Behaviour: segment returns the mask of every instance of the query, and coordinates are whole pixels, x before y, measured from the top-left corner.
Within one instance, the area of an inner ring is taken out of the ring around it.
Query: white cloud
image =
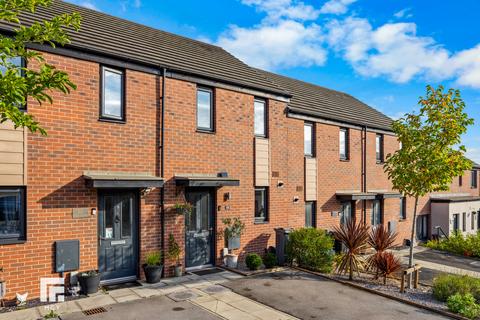
[[[141,0],[134,0],[133,5],[135,8],[139,8],[143,5],[142,4]]]
[[[78,5],[82,6],[86,8],[98,11],[101,11],[98,8],[92,1],[88,0],[86,1],[82,1],[78,2]]]
[[[467,150],[466,157],[470,159],[475,162],[480,164],[480,149],[478,148],[471,148],[467,147]]]
[[[318,18],[320,12],[311,5],[307,5],[303,2],[294,0],[241,0],[243,4],[250,6],[254,6],[258,11],[264,12],[268,15],[264,22],[267,21],[276,21],[282,18],[305,21],[308,20],[314,20]]]
[[[243,28],[236,26],[231,26],[229,30],[220,36],[216,44],[231,52],[243,61],[253,66],[270,70],[300,66],[323,65],[326,60],[326,52],[318,40],[321,36],[321,30],[319,26],[315,24],[306,25],[292,20],[283,20],[273,24],[261,24],[252,28]]]
[[[411,8],[406,8],[394,13],[394,17],[398,19],[405,18],[409,18],[413,17],[413,14],[411,12]]]
[[[320,10],[320,13],[327,14],[337,14],[337,15],[341,14],[345,14],[348,10],[348,6],[357,1],[358,0],[330,0],[323,5]]]
[[[439,81],[449,79],[455,79],[459,85],[480,88],[480,45],[473,48],[457,52],[453,54],[437,43],[433,38],[418,36],[415,23],[388,23],[374,29],[367,19],[350,17],[343,20],[333,20],[327,26],[327,40],[332,49],[341,54],[345,60],[351,64],[358,74],[368,77],[385,77],[396,83],[405,83],[416,77],[421,77]]]

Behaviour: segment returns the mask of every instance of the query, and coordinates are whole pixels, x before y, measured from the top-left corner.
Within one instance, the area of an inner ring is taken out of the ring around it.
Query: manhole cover
[[[97,308],[89,309],[82,312],[87,316],[95,315],[98,314],[107,312],[107,310],[105,308],[101,307]]]
[[[176,292],[169,295],[167,296],[171,299],[175,301],[182,301],[194,299],[198,297],[199,296],[195,293],[191,291],[184,291],[180,292]]]
[[[201,289],[201,291],[202,291],[208,294],[212,294],[219,293],[223,292],[230,291],[230,290],[222,286],[217,285],[213,285]]]

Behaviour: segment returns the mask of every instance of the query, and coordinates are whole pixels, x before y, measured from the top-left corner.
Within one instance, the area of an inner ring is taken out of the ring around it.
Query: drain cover
[[[198,297],[198,295],[192,291],[187,290],[187,291],[176,292],[166,296],[173,300],[179,302],[177,301],[182,301],[194,299]]]
[[[94,315],[107,312],[107,310],[105,308],[102,307],[90,309],[83,311],[83,313],[88,316],[93,315]]]
[[[209,294],[221,293],[222,292],[230,291],[230,290],[222,286],[218,285],[213,285],[201,289],[201,291],[202,291]]]

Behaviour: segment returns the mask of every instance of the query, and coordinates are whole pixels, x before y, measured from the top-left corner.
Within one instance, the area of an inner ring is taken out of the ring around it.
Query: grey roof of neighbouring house
[[[288,96],[286,92],[264,76],[235,57],[220,47],[198,41],[166,32],[92,10],[61,1],[55,0],[51,7],[39,7],[36,13],[22,12],[20,18],[22,23],[28,25],[34,22],[52,18],[54,16],[65,13],[79,12],[82,17],[81,31],[70,33],[72,42],[67,47],[81,51],[100,53],[115,58],[127,61],[146,64],[155,67],[159,66],[168,68],[176,71],[237,85],[248,88]],[[0,22],[0,28],[10,32],[13,26],[4,22]]]
[[[298,113],[318,117],[329,120],[349,123],[359,125],[365,125],[369,127],[391,131],[392,119],[350,95],[309,83],[287,77],[257,69],[259,72],[263,72],[266,76],[270,78],[278,85],[282,87],[292,95],[289,108],[293,113]]]

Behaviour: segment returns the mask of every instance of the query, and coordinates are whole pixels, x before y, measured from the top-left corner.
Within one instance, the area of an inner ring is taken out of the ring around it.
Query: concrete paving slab
[[[233,309],[228,311],[223,312],[219,312],[220,315],[225,318],[229,320],[259,320],[252,316],[247,313],[237,309]]]
[[[116,298],[124,296],[132,295],[133,293],[132,289],[130,288],[123,288],[125,289],[120,289],[108,291],[108,293],[111,297]]]
[[[126,296],[122,296],[114,298],[115,299],[117,303],[121,303],[126,302],[138,300],[143,298],[133,293],[131,294]]]
[[[76,302],[77,301],[66,301],[68,302],[54,304],[45,306],[41,306],[37,308],[42,316],[46,315],[51,311],[49,310],[54,310],[57,314],[61,314],[70,313],[81,311],[80,307],[79,306]]]
[[[122,319],[135,320],[166,320],[183,320],[187,319],[192,320],[216,320],[221,318],[204,309],[194,305],[187,301],[175,302],[164,296],[155,297],[104,307],[108,312],[90,316],[86,316],[80,312],[62,316],[62,320],[118,320]]]
[[[198,288],[202,291],[207,294],[214,294],[226,292],[230,292],[231,290],[223,286],[217,285],[213,285],[202,288]]]
[[[98,295],[90,297],[83,299],[79,299],[77,302],[81,309],[82,310],[86,310],[90,309],[104,306],[114,304],[117,302],[110,296],[105,294],[101,294],[103,295]]]
[[[212,296],[221,301],[228,303],[245,299],[245,297],[239,294],[232,292],[224,292],[220,293],[212,295]]]
[[[206,286],[211,284],[210,282],[204,279],[194,279],[196,280],[192,280],[182,283],[182,285],[188,288],[197,288],[202,286]]]
[[[37,308],[31,308],[29,309],[21,310],[13,312],[0,313],[0,320],[28,320],[37,319],[41,317],[41,316]]]
[[[183,291],[186,289],[184,286],[178,285],[173,285],[171,286],[167,286],[163,288],[157,289],[162,295],[167,295],[174,292]]]
[[[147,287],[141,287],[132,289],[132,290],[134,293],[143,298],[146,298],[154,296],[161,295],[162,293],[158,290]]]
[[[272,309],[267,308],[263,308],[265,309],[255,312],[254,311],[251,315],[262,320],[287,320],[292,319],[294,318],[290,316]]]
[[[228,303],[233,307],[248,313],[251,314],[256,312],[265,310],[265,306],[259,304],[254,302],[254,301],[247,299],[243,299],[241,300],[235,301]]]

